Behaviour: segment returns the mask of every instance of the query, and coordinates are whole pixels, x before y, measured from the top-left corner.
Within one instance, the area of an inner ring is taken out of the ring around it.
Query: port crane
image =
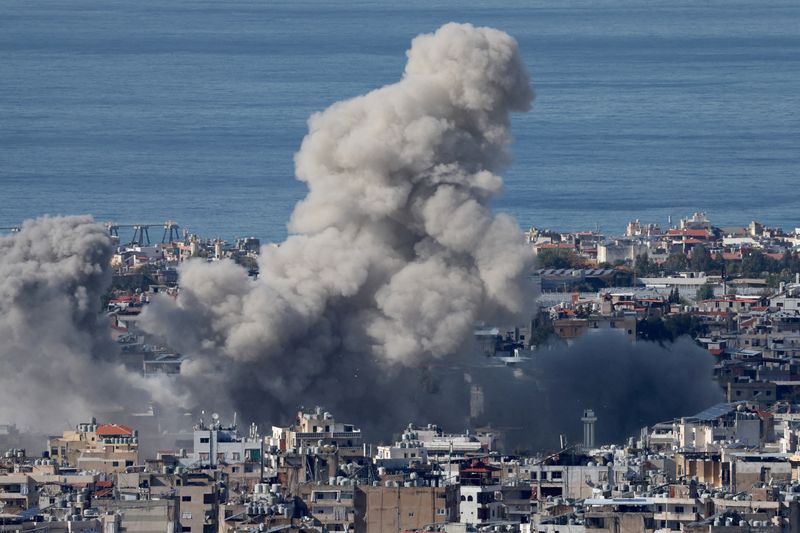
[[[175,221],[169,220],[163,223],[139,223],[121,224],[113,222],[106,222],[106,228],[111,236],[119,238],[119,230],[122,228],[133,228],[133,235],[130,244],[136,244],[140,246],[152,244],[148,230],[152,227],[163,226],[164,231],[161,242],[165,243],[180,239],[179,226]]]

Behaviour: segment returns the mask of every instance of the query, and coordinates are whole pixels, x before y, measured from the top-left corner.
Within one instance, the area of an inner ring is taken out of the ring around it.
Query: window
[[[119,461],[113,461],[112,464],[113,467],[118,467],[119,465]]]
[[[204,494],[203,499],[203,503],[206,504],[213,504],[215,500],[213,492],[212,494]]]
[[[467,497],[467,501],[473,502],[471,501],[473,501],[473,497],[474,496],[470,495]]]
[[[552,471],[551,474],[551,479],[561,479],[562,477],[562,472],[560,471]]]
[[[192,513],[186,512],[182,513],[181,514],[181,520],[191,520],[192,518]]]
[[[191,495],[185,495],[181,497],[181,501],[184,502],[191,502]]]
[[[182,526],[181,531],[185,533],[191,531],[191,526]]]
[[[675,509],[675,513],[684,513],[684,507],[682,506],[676,506]]]
[[[233,461],[240,461],[241,457],[241,454],[238,452],[234,452],[233,451],[232,456]]]
[[[200,443],[203,444],[208,444],[210,440],[210,438],[208,437],[201,437],[200,439]]]
[[[532,472],[531,471],[530,476],[531,480],[537,480],[538,478],[538,472],[534,472],[536,471]]]

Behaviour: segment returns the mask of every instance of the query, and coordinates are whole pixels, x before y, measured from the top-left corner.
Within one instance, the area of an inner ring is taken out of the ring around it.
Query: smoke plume
[[[254,282],[233,262],[188,262],[180,271],[181,292],[176,301],[164,297],[150,305],[143,316],[144,327],[192,358],[186,372],[203,382],[202,388],[216,404],[224,397],[233,397],[235,406],[253,416],[293,410],[301,401],[319,401],[350,414],[365,413],[373,419],[396,405],[402,419],[415,413],[410,404],[419,403],[417,387],[399,391],[427,378],[417,369],[413,379],[399,379],[399,374],[440,362],[465,349],[477,321],[522,316],[533,296],[524,283],[531,259],[515,220],[491,213],[490,202],[503,186],[496,172],[509,162],[509,113],[528,110],[533,96],[515,41],[503,31],[449,23],[434,33],[414,38],[401,81],[353,99],[335,104],[309,119],[309,130],[295,159],[297,177],[308,185],[308,196],[296,206],[289,226],[290,236],[278,247],[264,247],[259,261],[260,277]]]
[[[178,381],[142,377],[124,371],[100,310],[101,297],[109,285],[110,238],[90,217],[46,218],[26,222],[21,231],[0,241],[0,420],[34,421],[48,431],[90,416],[102,405],[141,406],[150,398],[168,405],[239,411],[245,420],[286,422],[300,403],[318,404],[382,437],[410,422],[435,422],[457,430],[470,423],[469,399],[475,385],[481,388],[486,409],[477,422],[521,428],[518,443],[554,448],[557,433],[579,433],[579,411],[588,407],[598,412],[598,440],[618,440],[646,424],[698,411],[719,398],[711,383],[709,356],[686,340],[663,349],[645,342],[633,345],[618,337],[587,337],[570,346],[536,352],[530,365],[495,369],[473,344],[472,328],[481,321],[515,324],[527,322],[534,295],[525,281],[532,259],[516,223],[509,216],[492,214],[490,202],[503,188],[498,172],[509,162],[509,116],[528,109],[533,96],[515,41],[502,31],[449,23],[433,34],[414,38],[401,81],[336,105],[310,118],[309,132],[296,156],[296,174],[310,189],[293,213],[286,242],[262,250],[257,281],[233,261],[189,261],[181,267],[178,299],[158,295],[141,315],[142,327],[188,357]]]
[[[145,383],[140,377],[126,373],[114,360],[116,349],[110,337],[108,325],[100,313],[101,297],[110,284],[111,240],[102,226],[94,224],[90,216],[57,218],[46,217],[25,222],[18,233],[0,238],[0,421],[12,421],[46,431],[68,427],[91,416],[100,408],[146,400],[152,391],[157,390],[156,382]]]
[[[640,428],[683,416],[690,416],[724,399],[719,385],[712,380],[713,357],[685,336],[673,343],[629,342],[623,334],[611,331],[585,335],[570,345],[552,344],[533,353],[530,363],[513,368],[482,369],[472,374],[472,381],[482,387],[486,409],[478,421],[509,429],[508,441],[510,445],[541,449],[558,449],[558,434],[565,434],[571,444],[581,443],[582,425],[580,418],[584,409],[593,409],[598,418],[596,428],[597,444],[621,443],[629,436],[638,436]]]

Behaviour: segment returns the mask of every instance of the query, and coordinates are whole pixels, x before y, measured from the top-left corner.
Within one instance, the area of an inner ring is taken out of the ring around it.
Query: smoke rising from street
[[[534,96],[515,41],[503,31],[449,23],[433,34],[418,36],[412,44],[401,81],[333,106],[309,119],[309,131],[296,157],[296,177],[308,185],[308,196],[296,206],[290,224],[290,237],[278,247],[265,247],[259,260],[260,278],[254,282],[233,262],[190,262],[181,269],[181,292],[176,302],[165,297],[151,304],[143,315],[144,327],[192,358],[187,372],[206,381],[203,390],[231,393],[246,413],[291,411],[303,399],[315,398],[333,409],[340,405],[363,406],[385,395],[384,404],[397,402],[406,411],[404,396],[413,401],[416,391],[390,398],[402,370],[436,363],[465,349],[474,325],[480,320],[498,320],[523,315],[533,295],[525,283],[531,257],[516,222],[506,215],[492,215],[489,201],[502,189],[502,179],[495,173],[509,162],[509,113],[527,111]]]
[[[486,369],[474,374],[474,380],[484,388],[486,410],[480,421],[499,427],[516,428],[507,435],[511,445],[549,449],[558,448],[558,434],[566,434],[571,444],[580,443],[582,428],[580,417],[584,409],[594,409],[597,418],[597,444],[622,442],[629,436],[638,436],[639,428],[683,416],[689,416],[725,399],[719,385],[711,379],[714,359],[708,352],[698,346],[688,337],[681,337],[673,343],[631,342],[622,334],[611,330],[583,336],[570,345],[555,343],[534,352],[531,362],[511,370],[507,368]]]
[[[111,240],[90,217],[45,218],[26,222],[19,233],[0,239],[0,420],[26,420],[51,430],[91,417],[100,405],[142,409],[150,399],[170,406],[237,412],[247,421],[286,423],[300,404],[317,404],[383,438],[410,422],[434,422],[456,431],[468,426],[470,387],[481,385],[485,398],[485,413],[477,420],[497,426],[522,427],[519,443],[550,448],[556,445],[544,437],[580,431],[579,414],[584,407],[596,409],[599,441],[618,440],[653,422],[698,411],[719,399],[708,355],[686,339],[665,347],[647,343],[631,344],[621,337],[589,336],[573,344],[535,352],[532,363],[514,368],[494,368],[479,352],[472,334],[476,323],[525,324],[536,296],[526,280],[533,258],[514,219],[491,212],[491,201],[503,188],[498,172],[510,162],[510,113],[527,111],[534,96],[514,39],[501,31],[451,23],[413,40],[401,81],[333,106],[309,119],[309,132],[296,156],[296,174],[310,189],[293,213],[286,242],[262,250],[257,281],[233,261],[189,261],[180,268],[180,295],[175,299],[159,294],[141,315],[141,327],[187,357],[178,379],[144,377],[124,371],[99,309],[102,296],[110,285]]]
[[[110,283],[111,240],[106,230],[87,216],[47,217],[25,221],[19,232],[0,238],[0,389],[0,421],[18,421],[40,429],[58,429],[88,418],[101,406],[132,404],[138,400],[145,404],[151,394],[160,399],[158,381],[147,382],[137,375],[129,374],[112,361],[116,348],[109,335],[108,326],[100,312],[101,298]]]

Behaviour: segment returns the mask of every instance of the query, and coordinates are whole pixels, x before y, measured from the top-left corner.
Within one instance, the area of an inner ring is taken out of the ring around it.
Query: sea
[[[790,230],[800,225],[800,3],[796,1],[678,0],[350,1],[318,0],[0,0],[0,227],[16,226],[25,219],[45,215],[91,213],[98,221],[157,225],[168,219],[199,235],[228,239],[253,235],[265,242],[285,239],[289,214],[307,189],[294,178],[293,157],[307,129],[308,116],[332,104],[400,79],[411,38],[453,20],[503,29],[518,40],[538,95],[531,113],[513,116],[514,162],[503,173],[505,190],[492,207],[515,216],[521,226],[568,230],[598,229],[608,234],[621,233],[629,219],[666,224],[697,211],[706,212],[715,225],[746,225],[751,219]],[[150,237],[162,238],[157,227]]]

